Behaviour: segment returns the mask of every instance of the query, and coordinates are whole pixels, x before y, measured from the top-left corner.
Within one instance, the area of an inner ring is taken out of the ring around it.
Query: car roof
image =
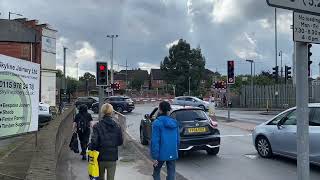
[[[185,110],[203,110],[200,108],[191,106],[187,106],[175,105],[171,105],[172,110],[170,111],[174,112],[172,111]]]

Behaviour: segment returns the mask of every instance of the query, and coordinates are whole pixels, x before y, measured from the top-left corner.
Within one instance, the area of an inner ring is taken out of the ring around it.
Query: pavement
[[[203,151],[191,152],[177,161],[177,172],[181,174],[186,178],[190,180],[205,180],[209,179],[222,180],[271,180],[291,180],[296,179],[297,175],[296,162],[297,161],[281,157],[275,157],[271,159],[264,159],[259,157],[253,145],[251,131],[255,126],[273,117],[275,115],[261,115],[260,112],[244,111],[232,111],[231,116],[234,121],[226,123],[225,118],[218,118],[219,126],[218,126],[221,133],[221,146],[219,154],[216,156],[209,156]],[[136,105],[136,109],[131,113],[126,114],[129,134],[139,143],[139,128],[140,122],[144,114],[148,114],[152,111],[154,106],[149,104]],[[316,180],[320,179],[320,168],[315,166],[311,166],[310,180]],[[227,117],[227,111],[217,110],[216,112],[217,116]],[[148,147],[144,146],[146,152]]]

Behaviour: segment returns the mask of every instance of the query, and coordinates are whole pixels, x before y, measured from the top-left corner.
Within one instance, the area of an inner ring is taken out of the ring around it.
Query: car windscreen
[[[172,117],[179,121],[183,122],[184,121],[190,121],[199,120],[199,121],[203,120],[207,120],[208,118],[205,112],[201,110],[179,110],[177,111],[176,111],[172,113]]]

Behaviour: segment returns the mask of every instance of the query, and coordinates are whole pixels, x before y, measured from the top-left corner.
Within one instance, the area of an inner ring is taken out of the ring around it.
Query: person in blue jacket
[[[177,121],[169,116],[169,112],[171,111],[171,107],[169,103],[164,101],[159,104],[159,113],[157,119],[153,122],[152,127],[151,151],[151,155],[154,161],[154,167],[153,176],[154,180],[160,180],[160,172],[163,165],[166,161],[167,169],[167,180],[175,180],[175,162],[178,158],[178,152],[180,139],[179,130],[179,126]]]

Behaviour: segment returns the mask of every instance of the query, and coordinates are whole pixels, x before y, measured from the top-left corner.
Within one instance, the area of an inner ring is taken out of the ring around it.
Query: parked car
[[[128,97],[124,96],[110,96],[112,97],[107,97],[105,100],[105,102],[110,103],[116,111],[121,113],[125,111],[130,112],[131,112],[135,109],[135,105],[132,99]]]
[[[91,109],[93,103],[95,103],[99,101],[99,98],[90,96],[86,97],[78,97],[76,101],[75,100],[75,105],[78,109],[79,106],[84,104],[85,105],[89,108],[87,109]]]
[[[217,127],[217,123],[210,119],[207,115],[201,108],[193,107],[186,107],[182,106],[172,105],[172,111],[170,112],[170,116],[178,121],[180,130],[180,143],[179,152],[182,153],[187,151],[200,150],[206,150],[209,155],[214,155],[218,154],[220,146],[220,132]],[[158,112],[158,108],[157,106],[150,114],[146,114],[141,121],[140,126],[140,138],[141,144],[145,145],[149,144],[151,140],[152,130],[152,122],[156,119]]]
[[[177,97],[173,100],[173,104],[175,105],[188,106],[198,107],[206,111],[207,110],[209,110],[209,107],[210,103],[206,101],[204,101],[196,97],[188,96],[179,96],[181,97]]]
[[[279,114],[272,119],[256,127],[253,132],[253,142],[256,149],[260,156],[264,158],[270,158],[275,154],[285,156],[291,158],[297,158],[297,129],[296,106],[283,112]],[[319,142],[320,136],[320,104],[309,104],[309,122],[310,144],[310,160],[312,163],[320,165],[320,146]]]
[[[38,114],[39,120],[38,118],[39,125],[44,124],[52,120],[52,113],[50,111],[50,105],[45,103],[40,102],[39,105]]]

